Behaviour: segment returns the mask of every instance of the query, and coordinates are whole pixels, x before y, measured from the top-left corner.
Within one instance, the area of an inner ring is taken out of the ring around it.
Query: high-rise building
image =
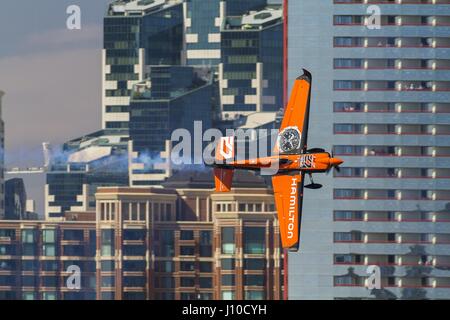
[[[104,21],[103,79],[103,129],[128,128],[130,95],[133,85],[145,79],[145,65],[180,65],[183,46],[183,10],[181,1],[168,1],[164,0],[146,1],[136,1],[114,1],[110,6]]]
[[[274,210],[273,197],[263,180],[251,174],[237,173],[233,192],[225,195],[214,194],[210,173],[183,172],[175,175],[164,184],[165,188],[100,188],[97,194],[97,228],[100,270],[98,270],[97,299],[161,299],[165,300],[180,299],[184,300],[237,299],[255,300],[260,299],[281,299],[282,265],[278,224]]]
[[[220,0],[212,0],[208,1],[196,0],[185,1],[183,3],[185,38],[184,58],[187,65],[191,65],[216,67],[219,65],[221,56],[220,43],[220,29],[224,12],[224,2]]]
[[[5,137],[4,122],[2,116],[2,97],[4,96],[4,92],[0,90],[0,218],[1,220],[4,216],[4,206],[5,208],[4,199],[4,159],[5,141]]]
[[[98,186],[127,186],[129,182],[128,173],[128,143],[129,139],[128,130],[102,130],[65,143],[60,151],[53,150],[50,155],[48,170],[46,174],[45,199],[45,219],[63,219],[66,211],[86,211],[95,209],[95,193]]]
[[[19,220],[26,219],[27,214],[27,210],[26,206],[27,196],[23,179],[19,178],[14,178],[6,181],[4,185],[5,187],[5,214],[4,218],[8,220]]]
[[[313,75],[309,144],[310,148],[319,146],[334,149],[334,153],[346,161],[340,173],[317,176],[315,181],[324,185],[321,191],[306,190],[305,194],[300,252],[289,254],[289,298],[295,299],[385,298],[410,299],[450,298],[450,206],[450,146],[449,142],[450,124],[450,39],[449,34],[450,2],[445,0],[405,1],[401,0],[381,1],[336,0],[302,1],[291,0],[287,11],[289,15],[288,38],[289,84],[298,76],[301,68],[307,68]],[[381,267],[381,289],[371,289],[365,287],[370,265]],[[373,24],[379,17],[369,17],[379,11],[381,15],[379,26]]]
[[[222,59],[219,68],[221,104],[221,115],[224,120],[233,119],[240,115],[245,115],[256,112],[277,112],[283,105],[283,11],[280,5],[273,5],[238,16],[229,15],[225,17],[221,30],[221,51]]]
[[[268,0],[247,0],[243,1],[229,0],[184,0],[183,6],[185,35],[184,53],[183,57],[187,65],[208,66],[216,69],[221,61],[222,54],[221,51],[221,29],[226,16],[241,16],[251,11],[259,10],[266,6]]]
[[[98,299],[102,300],[119,299],[207,300],[214,299],[281,299],[283,287],[283,256],[280,248],[279,227],[272,194],[263,180],[251,173],[237,172],[233,191],[228,194],[214,194],[212,171],[190,172],[183,171],[174,175],[161,187],[109,187],[99,188],[96,197],[96,208],[94,212],[66,212],[64,221],[0,221],[0,299]],[[69,279],[79,267],[81,289],[67,285]]]
[[[196,0],[186,1],[180,0],[136,1],[113,1],[104,20],[103,81],[103,128],[129,128],[129,109],[131,92],[135,84],[146,79],[146,66],[168,65],[186,65],[206,67],[219,72],[222,90],[222,115],[230,119],[241,114],[263,111],[277,111],[282,105],[282,31],[282,11],[279,5],[267,5],[267,0],[227,1],[214,0],[204,1]]]
[[[195,121],[199,122],[203,130],[211,128],[217,96],[216,92],[217,84],[209,68],[196,68],[189,66],[150,66],[148,72],[148,78],[143,82],[135,85],[130,104],[130,149],[132,149],[130,164],[130,185],[134,186],[158,184],[171,175],[170,156],[170,142],[172,133],[177,129],[186,130],[191,134],[193,144]],[[192,163],[193,157],[186,155]]]
[[[95,222],[81,222],[77,221],[65,222],[35,221],[6,221],[0,221],[0,300],[94,300],[96,296],[96,264],[95,260],[96,252],[96,233]],[[78,266],[80,273],[80,289],[67,287],[67,279],[74,274],[70,266]]]

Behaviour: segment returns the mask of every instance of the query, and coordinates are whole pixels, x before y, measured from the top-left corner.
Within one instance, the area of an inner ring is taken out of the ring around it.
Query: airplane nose
[[[344,161],[338,158],[330,158],[330,165],[334,167],[336,167],[342,164]]]

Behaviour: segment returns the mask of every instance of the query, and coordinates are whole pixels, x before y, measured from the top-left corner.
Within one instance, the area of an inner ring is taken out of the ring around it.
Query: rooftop
[[[121,144],[125,146],[127,145],[129,139],[129,135],[128,130],[112,129],[107,130],[101,130],[69,141],[64,144],[64,149],[68,150],[72,150],[76,149],[80,150],[95,146],[96,147],[107,147],[116,146]]]
[[[277,118],[277,112],[256,112],[242,117],[237,120],[236,119],[236,124],[240,127],[238,128],[247,129],[255,129],[264,127],[271,124],[275,123]]]
[[[281,5],[270,5],[263,9],[258,11],[252,11],[245,15],[237,17],[227,17],[225,25],[225,30],[248,30],[261,29],[268,26],[272,25],[277,22],[281,21],[283,18],[283,11]]]
[[[175,4],[178,4],[182,1],[178,0],[118,0],[111,3],[109,11],[109,15],[117,15],[121,16],[126,15],[142,15],[152,11],[155,11],[159,9],[168,7]]]

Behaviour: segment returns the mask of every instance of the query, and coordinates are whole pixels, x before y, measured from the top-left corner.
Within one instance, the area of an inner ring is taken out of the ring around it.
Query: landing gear
[[[309,176],[311,183],[307,185],[303,186],[306,188],[311,189],[319,189],[323,187],[321,184],[316,184],[313,179],[312,174],[309,174]]]

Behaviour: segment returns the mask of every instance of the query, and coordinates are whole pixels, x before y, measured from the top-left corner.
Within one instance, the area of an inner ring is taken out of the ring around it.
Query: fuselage
[[[341,159],[332,157],[330,153],[324,152],[318,153],[290,154],[285,154],[273,156],[251,159],[227,161],[225,164],[217,164],[218,167],[226,167],[236,169],[256,170],[264,168],[273,168],[274,166],[278,166],[278,172],[303,171],[308,173],[319,172],[325,172],[329,170],[333,167],[338,166],[344,162]]]

